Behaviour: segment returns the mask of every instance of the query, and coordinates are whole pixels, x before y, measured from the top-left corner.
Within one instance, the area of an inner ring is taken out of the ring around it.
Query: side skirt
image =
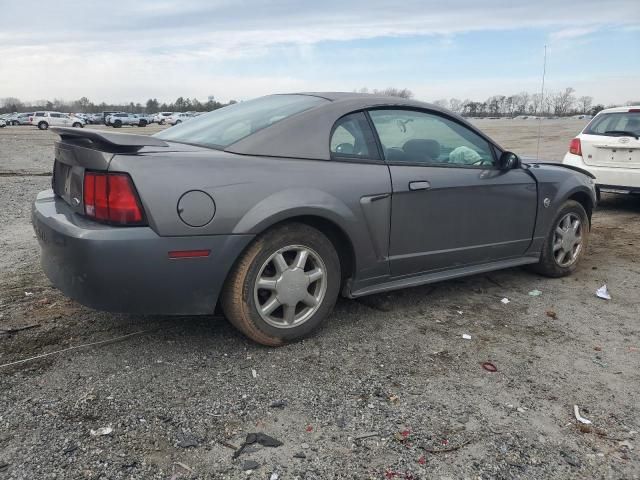
[[[477,265],[463,267],[449,270],[430,273],[386,281],[378,284],[365,287],[355,291],[348,291],[346,297],[353,298],[388,291],[423,285],[487,272],[497,270],[537,263],[540,257],[519,257],[519,258],[504,260]]]

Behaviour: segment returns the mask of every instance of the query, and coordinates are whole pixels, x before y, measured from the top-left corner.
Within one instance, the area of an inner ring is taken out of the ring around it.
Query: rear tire
[[[138,126],[141,127],[145,127],[147,126],[147,122],[144,120],[142,120],[140,121]]]
[[[576,269],[587,248],[590,230],[590,222],[584,207],[576,201],[567,200],[557,213],[552,223],[551,228],[545,239],[539,263],[531,267],[535,272],[548,277],[557,278],[569,275]]]
[[[119,120],[115,120],[117,121],[113,122],[113,127],[116,128],[120,128],[122,126],[122,122]]]
[[[76,123],[73,123],[72,127],[77,128],[82,128],[83,126],[83,124],[79,122],[74,122]]]
[[[44,121],[42,121],[37,124],[39,125],[37,125],[40,130],[47,130],[49,127],[48,123]]]
[[[226,316],[234,326],[253,341],[268,346],[279,346],[302,339],[321,327],[334,307],[340,288],[341,278],[339,258],[332,243],[323,233],[305,224],[291,223],[268,231],[258,236],[238,260],[226,281],[221,297],[222,308]],[[277,306],[269,310],[269,304]]]

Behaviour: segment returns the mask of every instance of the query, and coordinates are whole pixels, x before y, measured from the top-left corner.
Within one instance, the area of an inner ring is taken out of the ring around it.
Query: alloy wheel
[[[254,287],[254,299],[257,310],[262,319],[270,325],[277,328],[290,328],[297,327],[306,322],[320,308],[327,289],[327,282],[326,267],[321,257],[313,249],[299,245],[292,245],[280,249],[271,255],[259,270]]]
[[[567,267],[575,263],[582,249],[583,239],[582,221],[578,215],[574,213],[569,213],[562,217],[555,228],[552,246],[553,251],[553,255],[557,264],[561,267]]]

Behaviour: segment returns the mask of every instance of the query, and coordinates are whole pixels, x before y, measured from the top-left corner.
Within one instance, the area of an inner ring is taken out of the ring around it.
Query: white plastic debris
[[[100,436],[109,435],[113,432],[113,428],[111,427],[102,427],[95,430],[91,429],[89,433],[93,436]]]
[[[472,337],[470,336],[472,335],[464,334],[463,333],[462,338],[466,340],[471,340]]]
[[[33,292],[27,291],[23,292],[25,293],[25,296],[32,296],[33,294]]]
[[[583,424],[588,425],[592,424],[593,423],[589,420],[581,416],[579,412],[579,407],[576,405],[574,405],[574,414],[577,421]]]
[[[535,289],[529,292],[528,291],[528,295],[534,297],[540,296],[543,293],[539,290]]]
[[[271,480],[277,480],[279,479],[279,475],[275,472],[271,474],[270,479]]]
[[[607,300],[611,300],[611,296],[608,291],[607,286],[605,283],[604,285],[596,290],[596,296],[603,299]]]
[[[257,378],[257,371],[254,369],[251,370],[252,376],[253,378]]]
[[[460,315],[463,315],[463,311],[459,310],[455,311]]]
[[[505,304],[505,305],[509,303],[510,303],[510,301],[507,297],[501,299],[501,303]]]

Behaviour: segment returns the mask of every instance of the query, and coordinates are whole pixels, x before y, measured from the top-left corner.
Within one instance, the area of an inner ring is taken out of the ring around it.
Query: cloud
[[[516,32],[532,30],[551,31],[550,38],[557,42],[586,37],[596,31],[608,28],[634,29],[640,18],[640,3],[636,0],[609,0],[604,9],[601,0],[541,1],[463,0],[448,2],[432,0],[377,1],[373,0],[302,2],[290,0],[179,0],[139,0],[135,2],[89,2],[82,0],[59,2],[31,0],[27,2],[2,0],[0,29],[0,93],[30,99],[56,96],[74,98],[84,95],[99,98],[142,100],[151,96],[168,99],[187,93],[191,96],[222,92],[225,98],[245,98],[280,89],[321,89],[353,87],[376,83],[368,75],[396,64],[398,55],[428,57],[429,48],[455,48],[456,38],[470,32]],[[358,61],[355,42],[411,38],[416,45],[399,52],[384,51],[385,56],[369,55],[367,64]],[[349,46],[341,55],[342,64],[326,65],[318,62],[319,50]]]

